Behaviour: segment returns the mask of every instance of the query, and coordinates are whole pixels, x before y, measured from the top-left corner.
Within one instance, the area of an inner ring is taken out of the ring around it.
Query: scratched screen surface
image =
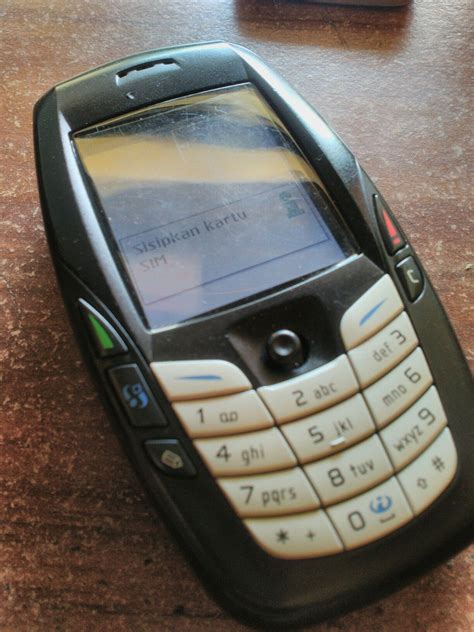
[[[353,252],[313,169],[306,160],[277,116],[249,83],[239,86],[211,91],[170,101],[76,134],[74,140],[79,156],[96,192],[121,256],[150,328],[157,329],[187,320],[336,264]]]

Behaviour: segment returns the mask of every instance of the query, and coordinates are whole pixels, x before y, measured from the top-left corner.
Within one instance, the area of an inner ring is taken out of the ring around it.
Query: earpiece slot
[[[172,58],[166,58],[168,59],[163,59],[146,62],[123,70],[117,73],[116,74],[116,84],[120,85],[131,82],[144,76],[163,72],[176,70],[179,68],[179,64]]]

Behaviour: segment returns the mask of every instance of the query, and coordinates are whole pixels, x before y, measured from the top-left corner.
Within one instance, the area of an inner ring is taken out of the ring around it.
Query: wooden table
[[[198,40],[224,39],[247,45],[273,64],[309,100],[345,139],[392,205],[431,275],[472,364],[473,358],[472,210],[469,186],[472,182],[472,116],[470,112],[470,31],[473,15],[471,0],[416,0],[409,9],[377,10],[262,0],[110,0],[4,0],[0,9],[2,77],[1,232],[0,278],[2,390],[0,473],[0,631],[95,631],[245,630],[218,607],[196,579],[159,517],[154,515],[110,427],[75,346],[56,285],[44,234],[35,181],[31,123],[32,105],[49,86],[91,67],[136,51]],[[472,625],[472,548],[392,597],[323,625],[318,630],[392,630],[468,631]]]

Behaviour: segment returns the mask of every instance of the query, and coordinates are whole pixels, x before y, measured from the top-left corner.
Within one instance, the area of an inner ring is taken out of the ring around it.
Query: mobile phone
[[[45,224],[61,290],[80,346],[130,458],[153,501],[214,595],[238,617],[265,626],[297,625],[331,616],[387,593],[463,547],[473,534],[473,380],[454,334],[421,263],[385,201],[344,144],[312,108],[259,58],[240,46],[217,42],[153,51],[118,60],[57,85],[38,102],[34,111],[37,172]]]

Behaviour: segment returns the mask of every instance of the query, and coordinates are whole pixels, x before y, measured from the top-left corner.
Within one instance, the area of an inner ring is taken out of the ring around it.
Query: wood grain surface
[[[57,288],[45,240],[35,181],[31,119],[33,103],[54,84],[88,68],[137,51],[199,40],[223,39],[247,45],[267,60],[307,98],[342,136],[385,195],[417,249],[445,305],[472,367],[474,359],[472,183],[472,47],[473,5],[471,0],[415,0],[406,9],[378,10],[283,1],[253,0],[4,0],[0,5],[1,100],[0,139],[1,216],[0,253],[1,382],[0,451],[0,631],[234,631],[247,629],[222,612],[195,577],[160,519],[152,512],[106,418],[76,348]],[[410,586],[378,603],[314,628],[318,630],[466,632],[474,627],[472,548]]]

